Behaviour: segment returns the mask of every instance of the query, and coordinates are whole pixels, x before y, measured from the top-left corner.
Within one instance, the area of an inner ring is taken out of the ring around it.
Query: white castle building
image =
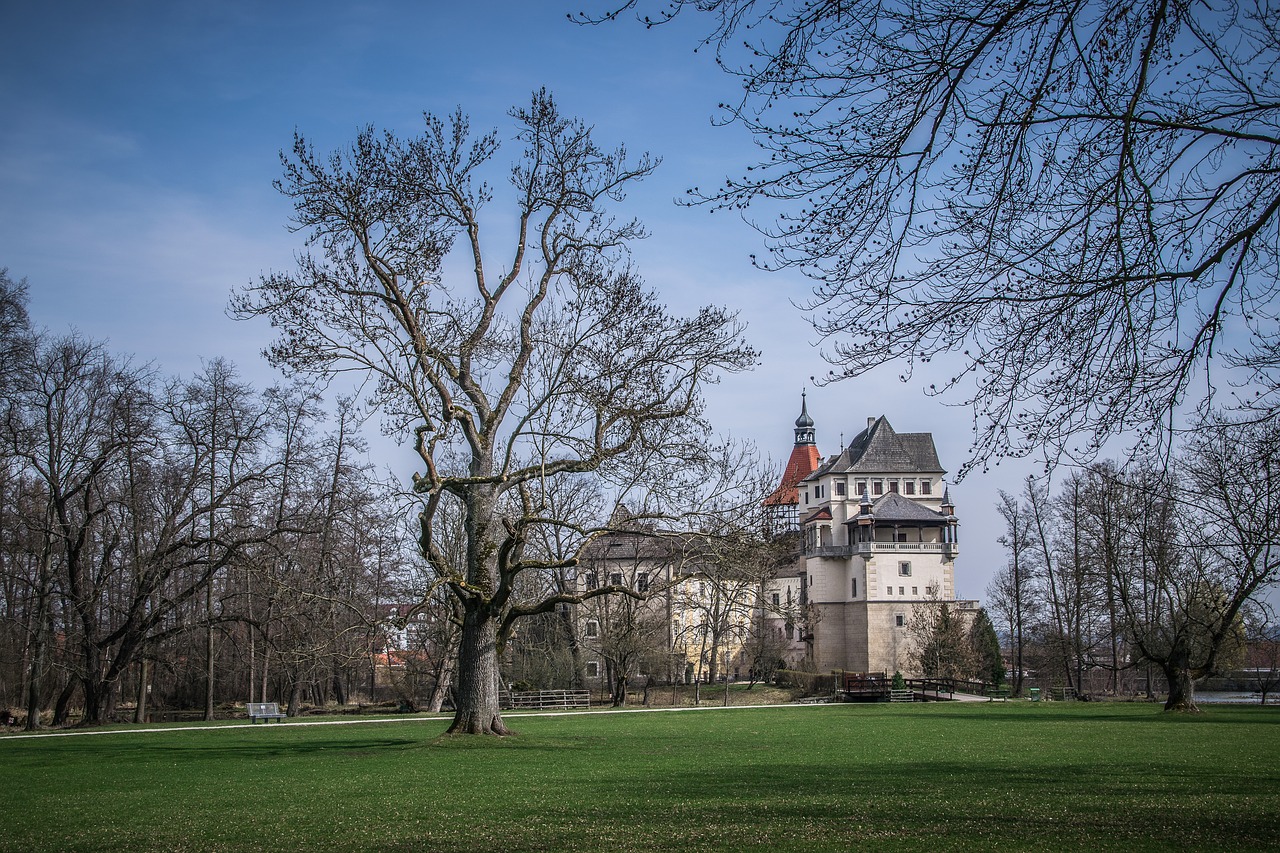
[[[866,425],[842,451],[825,459],[817,452],[815,426],[804,402],[796,423],[795,444],[779,488],[766,500],[780,523],[793,518],[802,536],[803,549],[792,571],[780,574],[771,592],[775,602],[798,601],[802,613],[792,657],[805,656],[818,672],[838,669],[856,672],[914,673],[912,639],[909,631],[914,615],[943,601],[963,616],[977,609],[977,601],[955,601],[954,567],[958,552],[958,522],[931,433],[897,433],[885,417],[868,418]]]

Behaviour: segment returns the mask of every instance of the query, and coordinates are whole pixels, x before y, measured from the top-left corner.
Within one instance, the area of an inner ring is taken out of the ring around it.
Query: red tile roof
[[[818,468],[821,458],[818,448],[813,444],[799,445],[794,446],[791,455],[785,468],[780,485],[763,502],[765,506],[798,505],[797,484]]]

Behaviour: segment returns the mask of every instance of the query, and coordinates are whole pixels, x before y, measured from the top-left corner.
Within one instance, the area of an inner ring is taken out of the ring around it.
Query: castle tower
[[[797,487],[799,483],[816,471],[821,461],[815,438],[815,422],[807,411],[807,393],[802,391],[802,410],[795,422],[795,432],[794,445],[778,486],[763,502],[767,512],[772,521],[774,535],[799,529],[798,511],[799,497]]]

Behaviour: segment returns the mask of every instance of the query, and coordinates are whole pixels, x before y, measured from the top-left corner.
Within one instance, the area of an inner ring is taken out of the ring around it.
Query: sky
[[[810,379],[828,368],[800,309],[810,286],[797,274],[756,271],[748,257],[764,253],[760,235],[739,217],[675,203],[690,186],[712,186],[753,161],[753,145],[741,127],[716,125],[716,104],[734,97],[735,83],[716,68],[708,51],[694,52],[704,22],[691,17],[650,31],[630,20],[596,28],[571,24],[566,12],[601,8],[597,0],[361,2],[282,2],[118,0],[113,2],[5,3],[0,8],[0,267],[29,282],[32,320],[56,333],[74,329],[171,375],[189,375],[214,356],[233,360],[244,378],[263,388],[279,378],[259,355],[272,338],[265,322],[236,322],[225,314],[229,294],[271,271],[291,269],[302,239],[288,230],[290,206],[271,186],[280,173],[279,153],[300,129],[321,152],[344,145],[366,124],[408,135],[421,129],[423,111],[445,116],[460,106],[478,130],[497,128],[505,140],[514,130],[505,113],[545,85],[562,109],[594,126],[598,143],[661,156],[663,165],[614,210],[643,220],[651,235],[632,249],[638,271],[672,308],[687,313],[706,303],[738,309],[762,361],[755,372],[729,377],[708,391],[709,415],[717,432],[752,442],[781,469],[790,451],[803,388],[822,453],[833,454],[874,416],[885,415],[899,432],[933,432],[944,467],[954,473],[965,460],[971,437],[969,412],[924,396],[928,375],[901,383],[892,367],[856,380],[816,388]],[[995,506],[998,490],[1017,491],[1033,463],[1007,463],[950,486],[962,527],[956,578],[959,597],[982,598],[991,576],[1005,561]],[[407,478],[414,458],[372,430],[374,460]]]

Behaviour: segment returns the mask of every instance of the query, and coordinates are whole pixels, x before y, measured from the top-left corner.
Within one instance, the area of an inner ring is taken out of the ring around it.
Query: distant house
[[[643,600],[616,594],[593,598],[578,606],[576,622],[586,679],[614,681],[619,670],[632,678],[651,676],[659,682],[702,680],[743,675],[742,642],[755,609],[758,590],[739,587],[714,568],[702,536],[689,532],[659,530],[650,524],[635,522],[615,516],[611,523],[616,529],[592,542],[580,556],[577,582],[580,593],[607,586],[624,587],[646,596]]]

